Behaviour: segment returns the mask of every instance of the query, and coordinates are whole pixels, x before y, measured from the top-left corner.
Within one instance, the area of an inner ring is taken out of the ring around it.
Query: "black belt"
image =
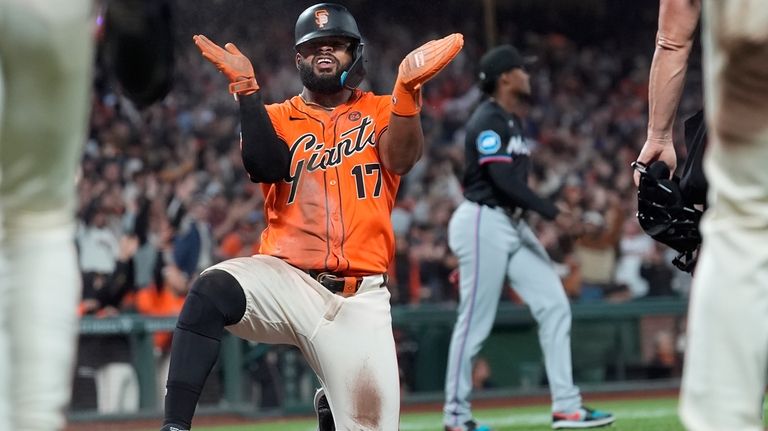
[[[354,295],[359,289],[363,281],[363,277],[340,276],[332,273],[314,270],[305,270],[312,278],[316,280],[327,289],[334,293],[341,294],[346,297]],[[381,286],[382,287],[386,286],[387,278],[386,273],[384,276],[384,281]]]
[[[513,221],[518,221],[522,219],[525,215],[526,211],[522,208],[514,206],[504,206],[493,203],[491,203],[480,201],[472,201],[479,205],[488,207],[494,209],[499,208],[503,210]]]
[[[468,198],[466,199],[468,200],[475,203],[479,205],[486,206],[491,208],[495,208],[499,206],[497,203],[493,203],[480,199],[476,200]]]

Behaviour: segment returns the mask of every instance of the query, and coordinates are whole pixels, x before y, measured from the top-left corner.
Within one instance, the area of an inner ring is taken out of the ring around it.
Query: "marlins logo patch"
[[[485,130],[480,133],[477,138],[476,142],[479,153],[487,155],[496,153],[500,149],[502,144],[499,134],[492,130]]]

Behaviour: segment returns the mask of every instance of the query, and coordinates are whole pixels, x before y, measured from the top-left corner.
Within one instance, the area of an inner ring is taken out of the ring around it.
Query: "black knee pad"
[[[231,325],[240,321],[245,313],[246,303],[245,295],[240,285],[232,275],[224,271],[218,270],[211,270],[200,276],[193,285],[186,299],[178,320],[177,327],[208,337],[220,340],[224,330],[224,326]]]

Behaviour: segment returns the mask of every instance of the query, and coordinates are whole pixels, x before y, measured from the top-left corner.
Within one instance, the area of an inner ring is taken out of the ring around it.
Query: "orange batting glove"
[[[463,34],[455,33],[441,39],[431,41],[414,50],[408,54],[400,64],[398,76],[393,91],[392,97],[393,113],[400,116],[413,116],[419,114],[421,107],[421,86],[438,73],[453,60],[463,47]]]
[[[258,91],[259,87],[255,79],[255,75],[253,67],[249,59],[239,51],[239,49],[232,43],[225,44],[224,48],[217,45],[203,35],[195,35],[193,38],[194,42],[201,52],[203,57],[215,65],[230,81],[229,88],[229,92],[233,94],[245,95],[249,95]]]

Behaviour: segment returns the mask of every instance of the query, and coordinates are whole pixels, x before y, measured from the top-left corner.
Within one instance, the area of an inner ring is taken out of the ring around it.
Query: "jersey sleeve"
[[[375,96],[375,108],[376,110],[374,119],[376,127],[376,142],[378,142],[382,134],[388,129],[391,116],[392,105],[390,96]]]
[[[287,142],[285,131],[285,125],[289,116],[289,109],[284,102],[279,104],[270,104],[265,106],[267,113],[277,136],[282,142]]]
[[[288,175],[290,164],[290,154],[283,135],[278,130],[283,130],[279,121],[274,121],[272,116],[262,102],[260,94],[240,97],[241,140],[240,145],[243,164],[252,182],[259,183],[272,183],[280,181]]]
[[[474,139],[474,145],[478,155],[478,162],[480,166],[490,163],[500,162],[503,163],[511,163],[513,159],[511,155],[507,150],[505,143],[509,141],[510,137],[509,129],[504,118],[499,115],[492,115],[480,121],[477,126],[478,131]]]

